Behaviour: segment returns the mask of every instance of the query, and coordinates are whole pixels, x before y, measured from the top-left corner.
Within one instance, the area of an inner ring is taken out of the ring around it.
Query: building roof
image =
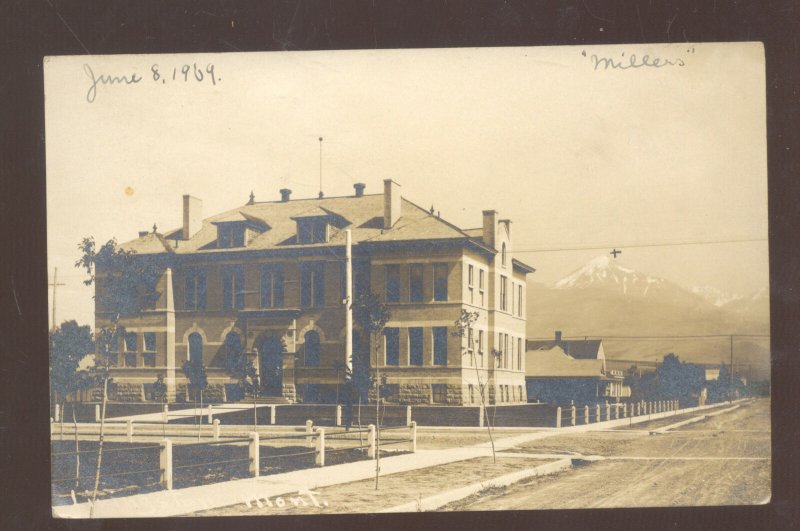
[[[577,359],[598,359],[602,344],[602,339],[578,339],[566,340],[562,339],[558,340],[554,339],[548,340],[526,340],[526,350],[533,350],[550,349],[555,347],[559,347],[570,356]]]
[[[402,197],[401,215],[392,228],[384,228],[384,194],[366,194],[361,196],[352,196],[298,199],[286,201],[256,202],[237,207],[203,219],[201,228],[188,240],[183,239],[181,227],[162,234],[151,233],[121,244],[122,248],[142,254],[151,254],[168,252],[180,255],[198,253],[225,253],[233,251],[247,251],[312,248],[345,245],[345,234],[342,228],[350,229],[353,244],[378,245],[385,242],[399,243],[404,242],[412,243],[453,241],[462,242],[484,252],[494,254],[498,252],[485,245],[480,237],[475,237]],[[217,223],[244,221],[262,224],[267,229],[252,239],[244,248],[217,248]],[[297,219],[328,216],[335,220],[327,243],[303,244],[297,243]]]
[[[576,359],[568,355],[557,345],[550,348],[531,350],[526,351],[526,377],[537,378],[562,378],[573,377],[606,379],[602,369],[602,360],[594,359]]]

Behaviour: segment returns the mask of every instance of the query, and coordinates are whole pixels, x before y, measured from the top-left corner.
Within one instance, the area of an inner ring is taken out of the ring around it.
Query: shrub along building
[[[364,184],[356,184],[354,196],[292,200],[285,188],[279,201],[255,202],[252,194],[246,205],[203,219],[200,199],[183,196],[183,227],[169,232],[145,232],[120,247],[163,265],[155,308],[121,319],[127,335],[112,370],[117,400],[142,398],[158,374],[163,375],[170,398],[185,399],[187,384],[180,368],[185,359],[202,359],[207,368],[209,388],[205,395],[212,400],[241,399],[236,380],[227,370],[229,356],[252,355],[261,375],[261,395],[308,402],[335,400],[345,376],[345,230],[351,230],[354,293],[372,290],[388,305],[391,315],[378,349],[356,326],[353,332],[353,360],[379,366],[392,400],[403,403],[479,404],[478,374],[486,387],[487,403],[525,402],[525,276],[535,270],[511,256],[511,223],[493,210],[484,210],[481,228],[462,230],[402,197],[400,184],[385,179],[383,194],[364,195]],[[463,309],[480,314],[470,338],[454,337],[454,324]],[[108,316],[98,307],[96,318],[99,327],[108,322]]]

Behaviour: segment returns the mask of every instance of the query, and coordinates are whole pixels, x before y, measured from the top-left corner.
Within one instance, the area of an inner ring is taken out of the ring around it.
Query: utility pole
[[[58,286],[63,286],[66,284],[57,282],[57,266],[54,270],[54,277],[53,282],[48,285],[53,287],[52,310],[52,330],[55,330],[57,328],[56,315],[56,291]]]
[[[319,194],[319,198],[322,199],[324,195],[322,185],[322,147],[323,137],[319,136],[319,189],[320,187]]]
[[[352,265],[352,249],[351,230],[345,230],[346,240],[346,258],[345,269],[346,279],[345,283],[346,287],[345,297],[346,313],[346,324],[345,329],[346,333],[345,342],[345,359],[346,371],[352,375],[352,325],[353,315],[352,308],[353,304]]]
[[[734,336],[730,334],[730,359],[729,382],[729,403],[732,402],[733,392],[733,344]]]

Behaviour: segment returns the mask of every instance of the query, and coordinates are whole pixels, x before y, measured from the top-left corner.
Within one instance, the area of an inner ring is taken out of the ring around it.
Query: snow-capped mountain
[[[715,306],[720,307],[730,303],[744,298],[742,295],[727,293],[715,287],[706,285],[707,286],[695,286],[690,288],[691,291],[697,295],[702,297],[711,303]]]
[[[554,288],[558,290],[575,289],[599,289],[613,291],[628,296],[639,296],[644,297],[665,296],[694,299],[694,294],[665,279],[648,275],[620,265],[620,261],[609,256],[597,256],[582,267],[556,282]]]
[[[557,329],[567,337],[649,336],[654,337],[701,336],[711,334],[765,334],[769,332],[769,318],[768,295],[766,291],[747,297],[733,297],[718,290],[683,287],[669,280],[636,271],[610,256],[601,256],[594,259],[549,287],[530,279],[528,287],[527,333],[530,338],[551,337]],[[675,352],[682,360],[716,364],[729,354],[729,343],[723,339],[632,340],[604,341],[607,359],[633,360],[662,358],[667,352]],[[768,342],[754,339],[749,347],[741,338],[737,343],[737,355],[742,361],[759,366],[763,372],[769,370]]]

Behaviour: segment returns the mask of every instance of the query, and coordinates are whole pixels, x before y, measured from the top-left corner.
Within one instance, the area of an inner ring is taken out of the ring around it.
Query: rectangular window
[[[245,293],[244,278],[244,269],[242,265],[228,266],[223,267],[222,272],[223,302],[223,310],[240,309],[244,309],[244,297]]]
[[[447,402],[447,384],[431,384],[432,398],[432,402],[442,404]]]
[[[447,327],[433,327],[433,335],[434,365],[445,366],[447,365],[447,339],[448,331]]]
[[[520,401],[522,401],[524,396],[523,393],[522,387],[520,384],[518,387],[518,394]]]
[[[156,352],[144,352],[142,355],[143,367],[156,367],[155,359],[156,361]]]
[[[500,280],[500,309],[504,311],[508,311],[507,298],[507,277],[501,275]]]
[[[472,384],[468,384],[468,391],[470,403],[474,403],[475,402],[474,397],[474,388]]]
[[[468,265],[468,286],[471,287],[473,286],[474,269],[473,265]]]
[[[423,264],[411,264],[409,267],[409,275],[410,297],[410,302],[423,302]]]
[[[517,306],[517,315],[521,317],[523,316],[523,286],[521,283],[519,286],[518,284]]]
[[[136,352],[125,352],[124,356],[125,366],[128,367],[136,367],[137,365],[137,356]]]
[[[359,294],[369,292],[371,283],[370,274],[370,262],[367,260],[354,260],[352,269],[353,275],[353,289],[354,297],[357,297]]]
[[[522,362],[523,358],[522,351],[522,340],[521,338],[517,338],[517,369],[520,370],[524,370]]]
[[[503,347],[504,359],[504,368],[508,368],[509,360],[509,334],[504,334],[504,343]]]
[[[284,283],[283,266],[276,264],[262,265],[261,272],[261,287],[260,285],[261,306],[265,308],[281,308],[284,304]]]
[[[399,365],[399,355],[400,349],[399,332],[399,328],[385,328],[384,331],[386,345],[385,349],[386,359],[386,365],[392,365],[396,366]]]
[[[479,282],[480,302],[480,306],[483,307],[485,306],[485,279],[484,270],[480,268],[479,273]]]
[[[137,334],[133,332],[126,332],[124,336],[125,346],[125,352],[136,352],[138,347]]]
[[[156,334],[153,332],[143,332],[144,344],[144,350],[147,352],[156,352]]]
[[[315,222],[313,225],[313,237],[314,243],[323,243],[327,242],[327,223],[323,222]]]
[[[225,248],[244,247],[244,235],[245,229],[243,225],[239,224],[220,224],[218,227],[218,248]]]
[[[201,269],[191,268],[185,270],[184,295],[184,308],[188,310],[204,311],[206,307],[206,271]]]
[[[413,327],[408,329],[409,337],[409,349],[410,359],[409,364],[419,366],[423,365],[423,328],[419,327]]]
[[[484,352],[484,331],[479,329],[478,334],[478,354],[482,356]]]
[[[400,269],[399,265],[385,265],[386,279],[386,302],[400,302]]]
[[[325,262],[305,262],[301,264],[301,306],[308,307],[320,307],[324,305],[324,293],[325,289],[324,270]]]
[[[448,264],[444,263],[437,263],[433,265],[434,271],[434,301],[447,301],[448,297]]]

